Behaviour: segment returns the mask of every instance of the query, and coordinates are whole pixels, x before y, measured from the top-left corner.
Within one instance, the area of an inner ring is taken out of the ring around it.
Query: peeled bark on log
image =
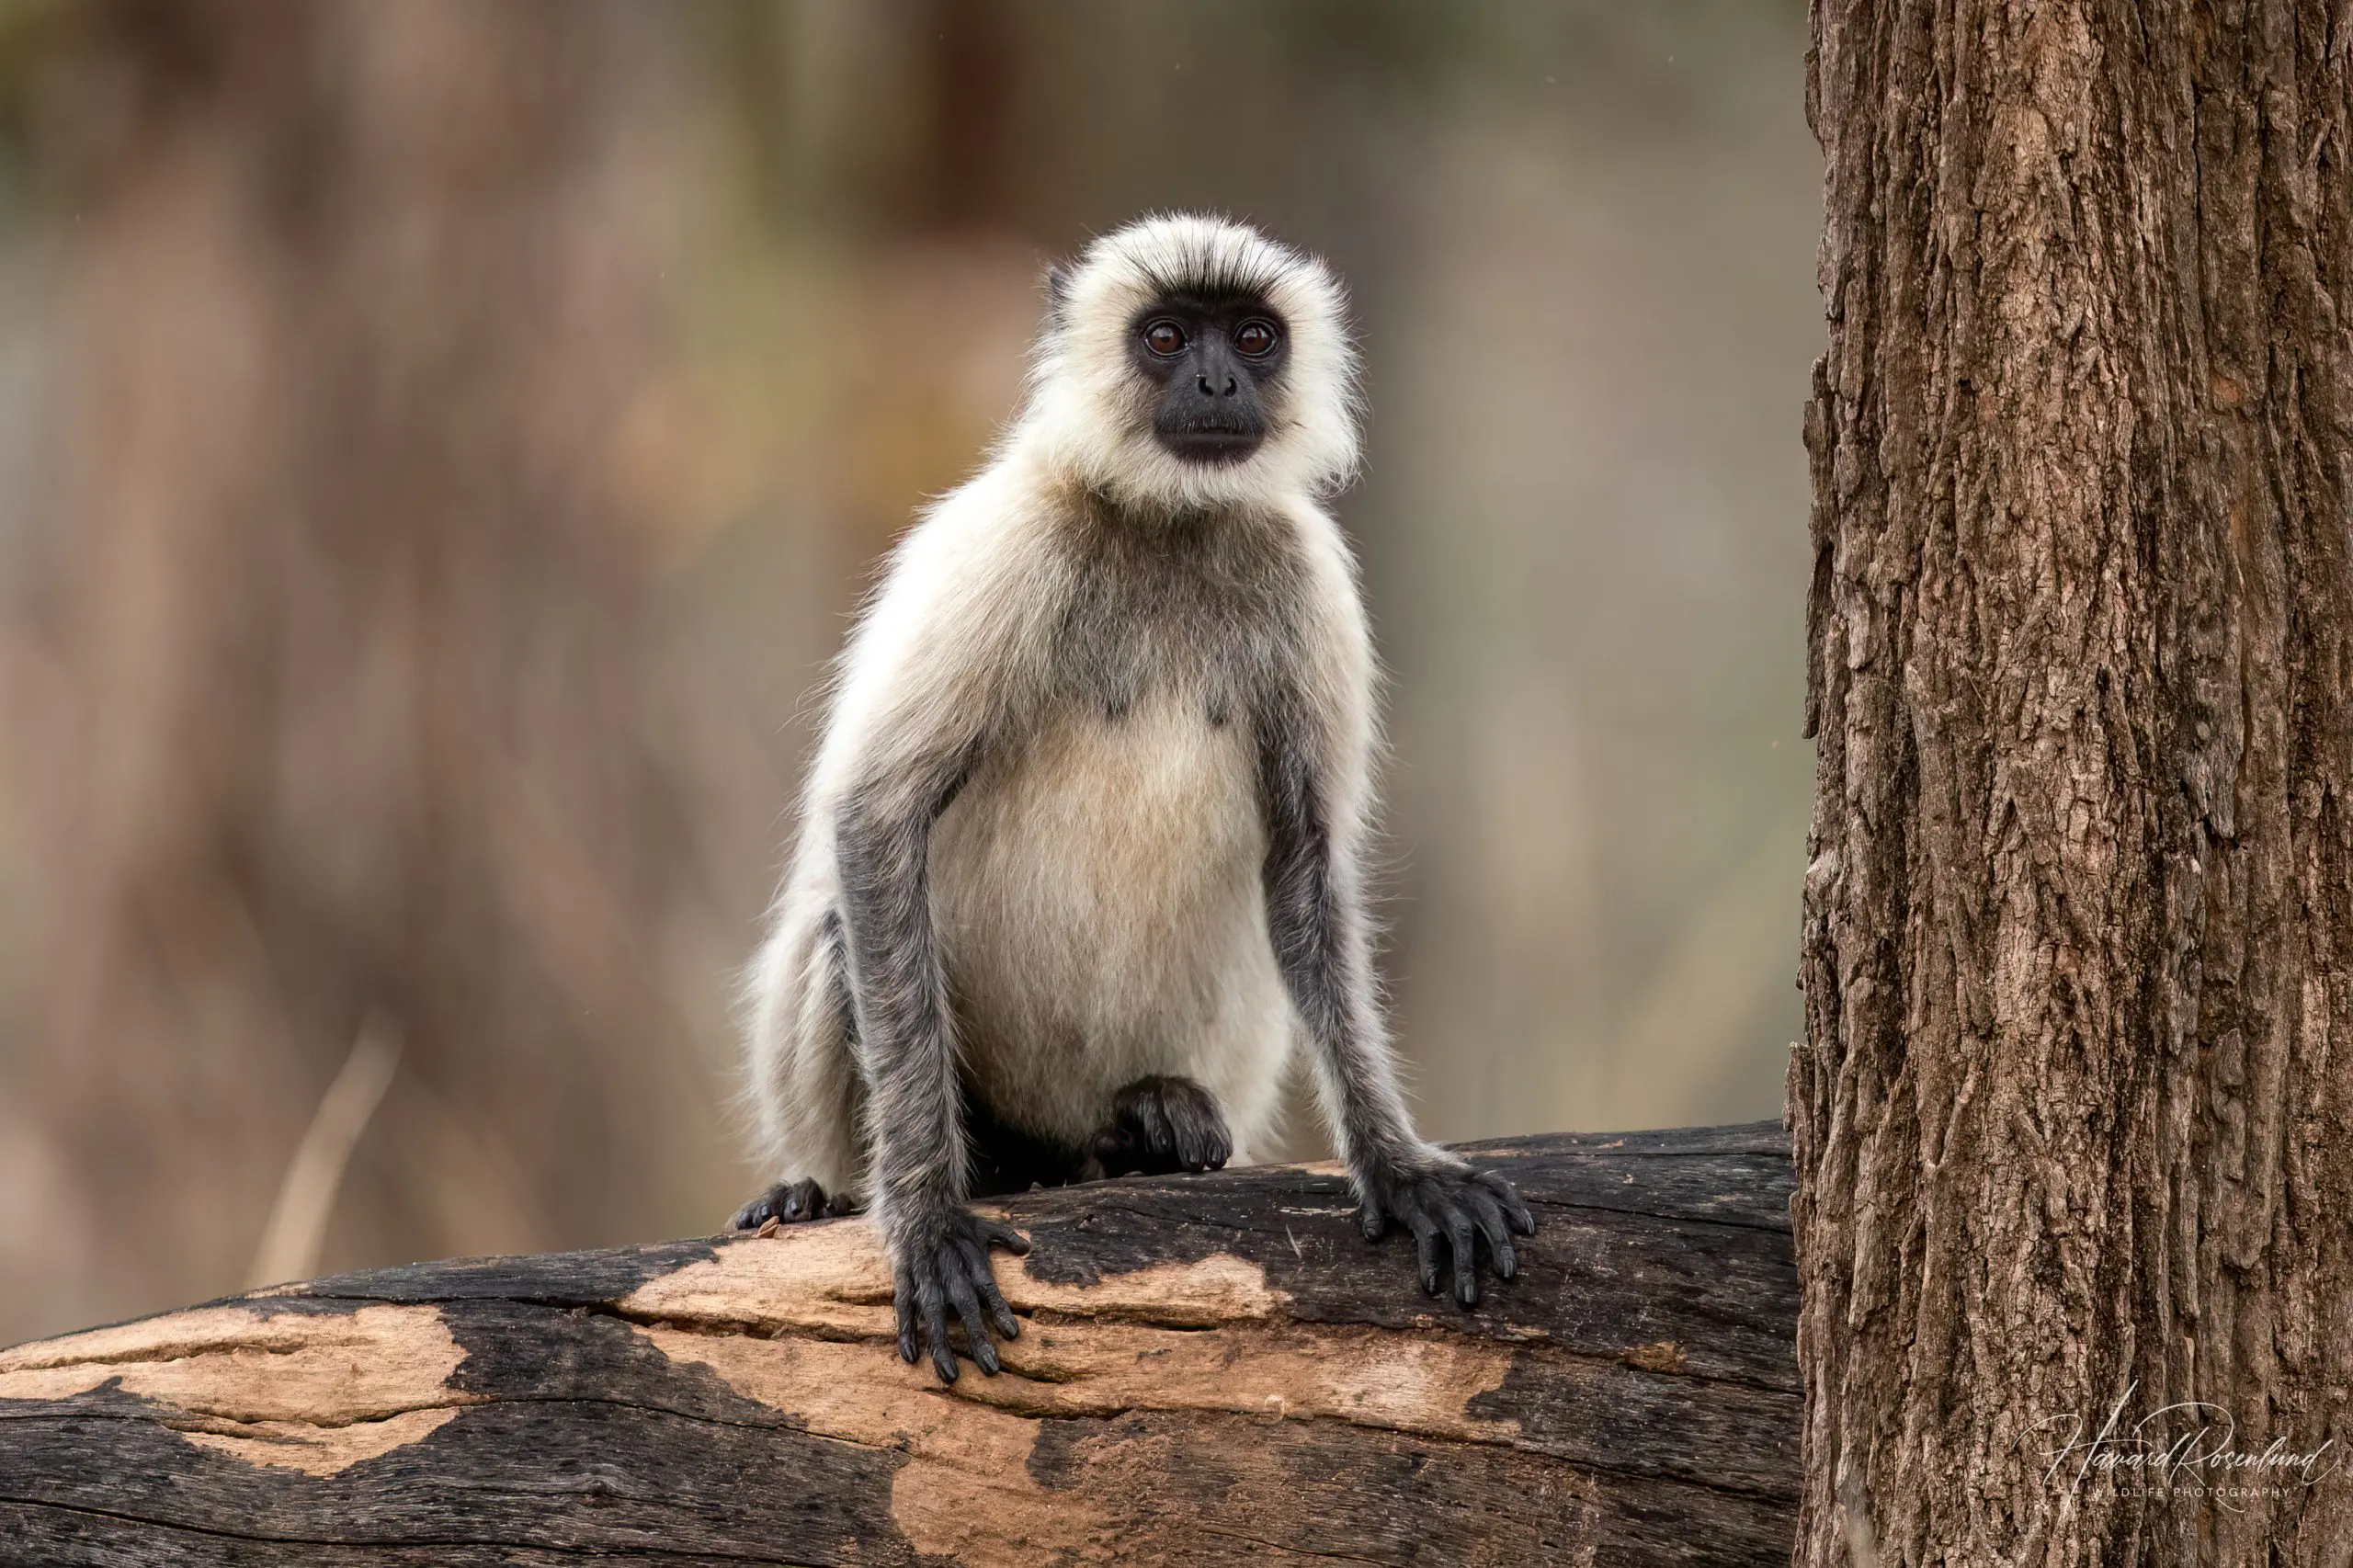
[[[671,1563],[1785,1563],[1794,1537],[1800,1403],[1787,1141],[1776,1125],[1505,1141],[1464,1151],[1511,1174],[1540,1220],[1516,1281],[1492,1284],[1472,1312],[1420,1296],[1405,1241],[1364,1242],[1344,1179],[1333,1167],[1271,1168],[1037,1191],[1004,1205],[1035,1246],[997,1271],[1025,1325],[994,1380],[969,1368],[951,1390],[894,1355],[887,1272],[861,1221],[598,1252],[426,1264],[316,1280],[0,1352],[0,1538],[42,1563],[553,1563],[585,1556]]]

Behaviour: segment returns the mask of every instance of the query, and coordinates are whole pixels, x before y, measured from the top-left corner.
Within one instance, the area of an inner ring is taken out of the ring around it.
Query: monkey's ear
[[[1073,283],[1073,276],[1070,270],[1059,263],[1048,265],[1045,275],[1045,284],[1048,296],[1050,318],[1059,325],[1063,319]]]

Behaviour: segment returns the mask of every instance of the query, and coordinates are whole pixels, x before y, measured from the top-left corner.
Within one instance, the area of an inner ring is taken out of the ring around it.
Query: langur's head
[[[1035,393],[1025,425],[1045,442],[1050,462],[1122,500],[1144,505],[1210,506],[1327,491],[1348,478],[1357,460],[1356,362],[1345,316],[1345,290],[1323,263],[1238,222],[1199,215],[1146,218],[1097,240],[1074,267],[1050,274],[1052,307],[1037,358]]]

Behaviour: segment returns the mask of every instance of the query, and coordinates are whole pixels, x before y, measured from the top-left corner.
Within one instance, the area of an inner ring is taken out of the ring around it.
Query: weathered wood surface
[[[1025,1324],[1001,1374],[944,1387],[892,1353],[887,1276],[862,1221],[582,1254],[437,1263],[327,1278],[0,1352],[0,1561],[66,1564],[551,1564],[587,1558],[667,1563],[1786,1563],[1793,1537],[1800,1417],[1786,1140],[1777,1125],[1503,1141],[1465,1151],[1510,1171],[1540,1219],[1519,1275],[1466,1313],[1415,1290],[1409,1244],[1362,1240],[1343,1180],[1329,1168],[1273,1168],[1033,1192],[1005,1206],[1036,1245],[997,1271]]]

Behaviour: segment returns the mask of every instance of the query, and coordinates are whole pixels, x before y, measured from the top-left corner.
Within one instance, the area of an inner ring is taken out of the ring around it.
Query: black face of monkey
[[[1206,464],[1235,463],[1255,452],[1267,435],[1270,400],[1289,354],[1285,324],[1256,297],[1214,297],[1177,294],[1162,298],[1134,318],[1129,358],[1140,374],[1158,390],[1153,422],[1154,436],[1165,449],[1181,460]]]

